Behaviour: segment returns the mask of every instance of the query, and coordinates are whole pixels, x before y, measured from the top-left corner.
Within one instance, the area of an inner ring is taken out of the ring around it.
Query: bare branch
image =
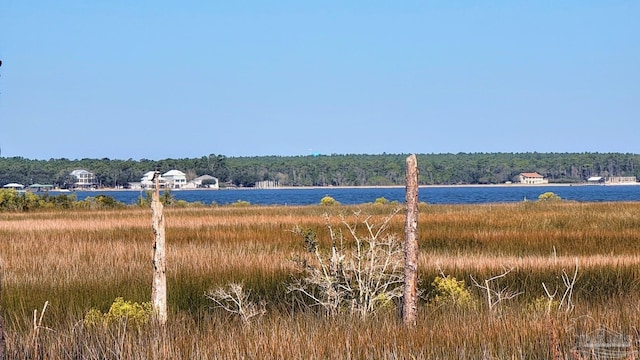
[[[561,278],[563,283],[564,289],[562,296],[559,302],[557,302],[557,310],[564,310],[566,314],[572,311],[574,307],[572,299],[573,292],[577,279],[579,266],[578,265],[578,260],[576,257],[574,271],[572,277],[567,273],[566,269],[562,269]],[[558,286],[552,294],[547,287],[545,283],[541,283],[549,302],[548,311],[550,311],[552,305],[555,305],[554,300],[559,291]]]
[[[318,248],[309,263],[302,267],[302,277],[292,282],[286,289],[290,292],[296,292],[303,296],[313,306],[319,306],[332,316],[344,311],[365,318],[385,304],[390,303],[393,299],[401,297],[401,287],[403,283],[402,247],[396,236],[386,234],[388,225],[396,211],[386,217],[380,226],[373,225],[371,215],[363,218],[358,210],[352,217],[339,216],[340,223],[352,244],[345,247],[346,240],[341,229],[333,227],[329,217],[325,214],[332,243],[331,251],[323,254]],[[360,236],[358,227],[363,224],[367,232],[364,237]]]
[[[574,287],[577,279],[578,269],[578,260],[576,257],[575,262],[575,268],[573,276],[570,278],[566,271],[563,268],[561,277],[565,287],[565,291],[560,301],[559,310],[564,306],[566,312],[570,312],[573,308],[572,297]]]
[[[524,293],[525,292],[514,292],[509,290],[505,287],[503,288],[497,287],[496,281],[503,278],[511,272],[513,268],[506,269],[501,273],[484,280],[482,285],[470,274],[470,278],[475,286],[483,290],[486,294],[488,308],[492,311],[503,301],[512,299]]]
[[[249,300],[250,291],[244,291],[243,284],[233,283],[229,283],[226,288],[220,287],[205,294],[206,298],[212,300],[216,305],[215,307],[221,308],[230,313],[239,316],[246,325],[256,318],[262,317],[266,312],[265,306],[264,302],[257,304]]]

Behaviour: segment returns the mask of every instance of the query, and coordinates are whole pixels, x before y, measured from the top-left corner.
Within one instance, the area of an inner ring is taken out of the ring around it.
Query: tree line
[[[185,172],[188,180],[207,174],[218,178],[222,186],[252,187],[261,181],[273,181],[282,186],[368,186],[403,185],[405,180],[405,160],[408,154],[384,154],[376,155],[350,154],[342,155],[229,157],[222,155],[212,154],[196,158],[154,160],[87,159],[74,160],[64,159],[35,160],[18,157],[0,158],[0,186],[14,181],[25,185],[38,184],[49,184],[62,188],[71,188],[76,180],[69,174],[75,169],[85,169],[95,174],[97,187],[127,187],[130,182],[139,182],[143,174],[156,169],[163,172],[175,169]],[[625,153],[533,153],[469,153],[447,154],[417,154],[420,185],[487,184],[496,184],[512,181],[521,172],[537,172],[553,183],[580,183],[592,176],[640,176],[640,155]]]

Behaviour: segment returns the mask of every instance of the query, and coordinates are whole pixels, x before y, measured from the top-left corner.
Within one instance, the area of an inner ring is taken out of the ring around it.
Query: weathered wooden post
[[[154,255],[153,262],[154,270],[152,288],[152,305],[158,321],[163,326],[167,320],[167,301],[166,278],[165,235],[165,226],[163,212],[163,206],[160,201],[159,190],[159,181],[160,173],[156,169],[153,179],[155,187],[152,197],[151,207],[152,213],[152,225],[155,237],[154,248]]]
[[[415,327],[417,320],[417,310],[418,248],[417,235],[418,213],[418,172],[416,156],[411,154],[406,160],[406,216],[405,229],[404,252],[405,260],[404,273],[403,309],[402,313],[404,326]]]

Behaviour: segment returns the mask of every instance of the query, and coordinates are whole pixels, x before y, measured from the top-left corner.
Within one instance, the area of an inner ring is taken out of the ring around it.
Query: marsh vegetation
[[[483,205],[421,205],[419,223],[421,298],[416,329],[404,329],[394,302],[365,317],[342,312],[330,316],[286,290],[301,273],[296,260],[310,255],[295,228],[314,230],[320,248],[330,246],[331,238],[324,214],[339,228],[338,216],[358,211],[371,216],[369,221],[380,224],[392,211],[394,204],[384,204],[292,207],[228,206],[166,208],[166,222],[169,319],[165,326],[129,321],[125,316],[96,327],[84,321],[88,313],[109,314],[114,302],[141,304],[149,301],[151,291],[153,238],[149,209],[132,207],[103,210],[75,209],[0,213],[0,255],[2,259],[2,312],[5,318],[8,357],[16,359],[213,359],[257,358],[358,359],[429,359],[508,358],[549,359],[560,355],[576,359],[582,342],[603,329],[625,337],[629,352],[637,348],[640,318],[640,203],[581,203],[549,201]],[[260,304],[264,314],[247,321],[215,305],[205,294],[230,284],[242,284],[251,303]],[[490,285],[497,292],[518,295],[487,307],[487,291],[473,284],[504,274]],[[570,306],[559,304],[566,288],[563,274],[573,275],[577,265],[577,275],[572,289]],[[404,223],[401,213],[388,222],[388,232],[402,237]]]

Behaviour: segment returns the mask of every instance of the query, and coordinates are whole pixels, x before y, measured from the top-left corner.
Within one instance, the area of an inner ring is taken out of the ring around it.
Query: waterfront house
[[[142,189],[153,189],[155,186],[153,179],[155,172],[156,171],[148,171],[143,175],[139,184],[131,183],[132,188],[137,188],[138,186]],[[160,188],[164,187],[165,183],[165,179],[164,179],[161,174],[158,179]]]
[[[92,187],[96,185],[95,176],[94,174],[86,170],[82,169],[76,169],[69,174],[74,177],[75,177],[76,181],[74,183],[74,187],[79,188],[88,188]]]
[[[548,183],[548,180],[544,179],[544,177],[536,172],[529,172],[525,173],[522,173],[517,176],[517,182],[521,183],[522,184],[528,184],[535,185],[544,184]]]
[[[183,188],[190,189],[198,188],[202,188],[219,189],[219,182],[217,178],[209,175],[202,175],[186,183]],[[207,184],[202,185],[206,182]]]
[[[162,175],[166,188],[177,189],[183,188],[187,182],[186,178],[186,174],[178,170],[170,170]]]
[[[40,192],[52,190],[54,187],[53,185],[47,184],[41,184],[35,183],[37,184],[33,184],[28,187],[30,191]]]
[[[19,191],[24,189],[24,185],[17,183],[9,183],[3,186],[4,189],[13,189]]]
[[[600,176],[592,176],[587,179],[587,183],[592,184],[601,184],[605,183],[605,178]]]

